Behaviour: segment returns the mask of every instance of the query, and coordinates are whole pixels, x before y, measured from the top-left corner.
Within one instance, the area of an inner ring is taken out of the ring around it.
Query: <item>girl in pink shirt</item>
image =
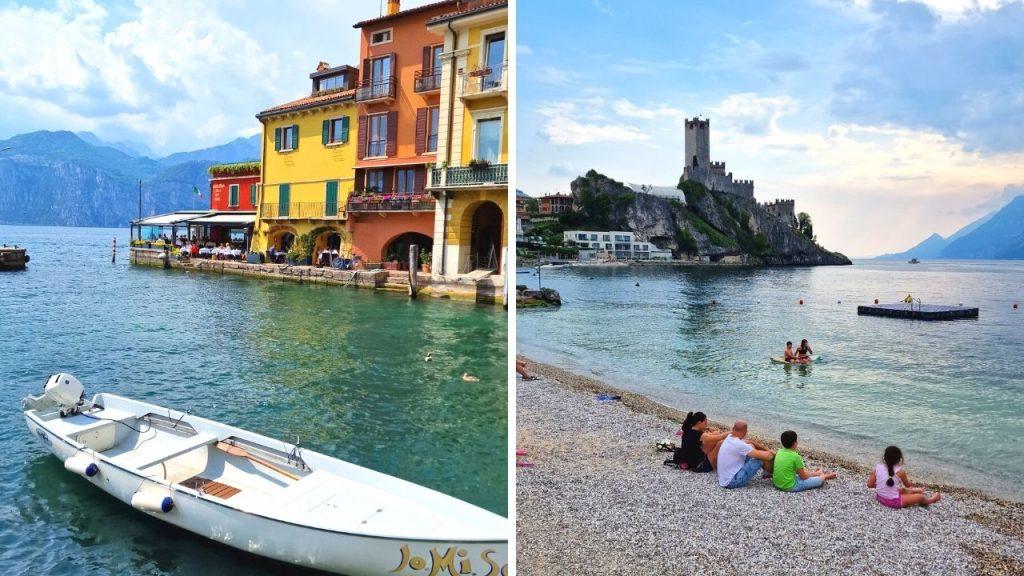
[[[876,465],[869,477],[867,486],[876,490],[876,499],[885,506],[896,509],[917,505],[926,506],[937,502],[941,499],[941,495],[937,493],[931,496],[926,495],[923,488],[914,486],[910,481],[902,467],[903,458],[901,450],[895,446],[890,446],[885,449],[882,462]]]

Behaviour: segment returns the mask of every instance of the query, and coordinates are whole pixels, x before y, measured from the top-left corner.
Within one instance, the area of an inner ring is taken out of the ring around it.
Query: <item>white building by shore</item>
[[[580,248],[580,261],[608,258],[632,260],[668,260],[672,258],[672,251],[661,249],[648,242],[636,241],[634,233],[625,231],[600,231],[570,230],[563,233],[564,244]]]

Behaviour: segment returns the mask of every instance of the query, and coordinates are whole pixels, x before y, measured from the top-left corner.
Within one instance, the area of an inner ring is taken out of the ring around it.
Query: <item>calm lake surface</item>
[[[107,391],[175,408],[281,439],[301,438],[302,446],[421,484],[507,516],[507,318],[503,309],[450,302],[410,301],[404,297],[339,287],[322,287],[128,266],[125,230],[0,226],[0,242],[28,246],[31,261],[27,271],[0,273],[0,388],[5,398],[0,411],[0,449],[5,455],[0,485],[0,574],[313,574],[218,545],[139,513],[69,472],[28,433],[20,407],[21,397],[40,392],[48,374],[64,370],[83,381],[88,394]],[[110,243],[115,235],[121,248],[116,265],[110,265]],[[479,377],[479,383],[463,382],[464,371]],[[433,350],[434,362],[422,361]]]
[[[629,389],[686,410],[702,410],[721,422],[740,416],[751,421],[758,433],[775,438],[789,426],[799,431],[803,444],[848,454],[864,462],[875,462],[889,443],[903,447],[910,475],[923,473],[1020,499],[1024,496],[1024,297],[1024,262],[942,261],[917,264],[862,262],[853,266],[808,268],[636,267],[542,268],[542,285],[559,290],[565,302],[560,310],[528,310],[517,313],[518,352]],[[900,301],[908,292],[925,303],[964,304],[981,308],[979,320],[931,322],[857,316],[857,304]],[[822,360],[811,368],[791,368],[771,364],[768,357],[782,355],[787,339],[796,343],[806,337]],[[537,287],[537,275],[520,273],[516,283]]]

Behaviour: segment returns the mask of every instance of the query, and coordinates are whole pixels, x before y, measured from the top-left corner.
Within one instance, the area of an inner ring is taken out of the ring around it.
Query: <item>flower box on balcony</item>
[[[487,67],[488,68],[481,68],[470,71],[469,74],[470,77],[479,77],[486,76],[491,74],[491,68]]]

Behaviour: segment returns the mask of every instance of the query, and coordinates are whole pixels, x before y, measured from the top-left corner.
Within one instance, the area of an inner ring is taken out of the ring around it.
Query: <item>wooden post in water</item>
[[[415,244],[411,244],[409,247],[409,295],[412,299],[416,299],[418,291],[417,280],[417,271],[419,264],[419,247]]]
[[[112,264],[116,264],[117,245],[116,238],[116,237],[113,238],[112,251],[112,258],[111,262]]]

